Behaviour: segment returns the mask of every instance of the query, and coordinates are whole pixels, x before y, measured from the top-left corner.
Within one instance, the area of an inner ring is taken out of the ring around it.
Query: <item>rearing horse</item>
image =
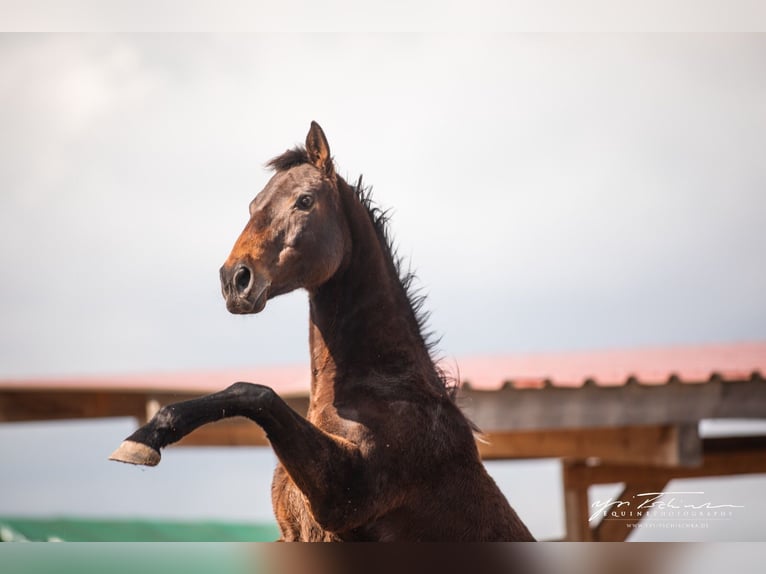
[[[161,448],[175,442],[202,425],[237,415],[251,419],[264,429],[279,460],[272,484],[273,508],[284,541],[514,541],[534,539],[482,465],[471,425],[453,401],[453,392],[430,355],[417,302],[408,291],[410,275],[402,277],[385,230],[385,216],[373,207],[360,182],[352,187],[336,174],[326,138],[320,126],[313,121],[304,146],[290,150],[268,162],[276,173],[250,204],[250,219],[219,274],[228,311],[241,314],[261,312],[270,298],[304,287],[309,292],[311,375],[310,404],[306,419],[290,408],[269,386],[239,382],[218,393],[162,407],[154,417],[122,443],[110,459],[136,464],[158,465]]]

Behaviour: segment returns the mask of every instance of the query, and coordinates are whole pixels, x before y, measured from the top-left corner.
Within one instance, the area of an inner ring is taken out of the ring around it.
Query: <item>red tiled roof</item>
[[[686,383],[702,383],[717,377],[727,380],[741,380],[766,374],[766,342],[625,349],[594,352],[541,353],[467,358],[459,362],[460,379],[472,388],[483,390],[495,390],[504,383],[509,383],[515,388],[541,388],[547,383],[555,387],[576,388],[590,381],[599,386],[621,386],[632,380],[645,385],[661,385],[673,380]]]
[[[57,378],[48,378],[0,380],[0,389],[51,390],[92,390],[107,389],[111,391],[186,392],[208,393],[220,390],[237,381],[256,382],[270,386],[282,394],[305,394],[309,387],[310,374],[308,365],[293,365],[291,366],[272,366],[252,368],[236,368],[210,371],[174,372],[150,374],[133,374],[98,376],[72,376]]]
[[[443,361],[443,366],[457,374],[463,383],[476,390],[498,390],[509,383],[515,388],[541,388],[547,385],[564,388],[577,388],[592,380],[598,386],[621,386],[632,380],[645,385],[659,385],[675,380],[686,383],[703,383],[716,377],[726,380],[741,380],[766,374],[766,342],[628,349],[620,350],[518,354],[467,357],[463,359]],[[172,392],[213,392],[237,381],[248,381],[269,385],[282,395],[306,394],[309,386],[309,369],[307,365],[281,366],[176,373],[106,376],[71,377],[50,379],[0,380],[0,389],[51,390],[90,390]]]

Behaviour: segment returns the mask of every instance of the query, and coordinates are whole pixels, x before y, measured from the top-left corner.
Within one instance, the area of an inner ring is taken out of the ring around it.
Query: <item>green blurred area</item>
[[[183,522],[148,520],[101,520],[66,518],[44,519],[0,517],[0,541],[21,543],[0,544],[0,574],[81,574],[96,573],[123,574],[139,572],[143,574],[241,574],[259,572],[257,545],[236,543],[277,540],[279,533],[276,524],[260,524],[209,522]],[[213,542],[213,544],[183,544],[179,542]],[[66,544],[42,543],[55,541],[67,542]],[[82,542],[103,542],[100,544],[86,544]]]
[[[227,543],[204,544],[155,543],[89,543],[24,543],[20,544],[0,544],[0,573],[5,574],[125,574],[131,573],[156,574],[247,574],[262,572],[258,562],[258,553],[248,549],[256,545]]]
[[[244,542],[275,541],[279,536],[278,527],[274,524],[264,524],[217,522],[192,522],[145,520],[104,520],[65,518],[53,518],[49,519],[0,517],[0,541],[56,541],[79,542]]]

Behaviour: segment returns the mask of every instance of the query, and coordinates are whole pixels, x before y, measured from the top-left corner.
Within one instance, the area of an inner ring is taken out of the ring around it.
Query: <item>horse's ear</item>
[[[329,177],[334,176],[334,169],[329,147],[326,137],[321,127],[316,122],[312,121],[310,130],[306,138],[306,149],[310,160],[312,164]]]

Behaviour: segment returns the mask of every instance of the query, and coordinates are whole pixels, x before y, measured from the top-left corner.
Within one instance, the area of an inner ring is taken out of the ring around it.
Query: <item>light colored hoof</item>
[[[158,451],[144,444],[128,440],[125,440],[109,457],[110,460],[137,465],[152,466],[156,466],[160,461],[161,456]]]

